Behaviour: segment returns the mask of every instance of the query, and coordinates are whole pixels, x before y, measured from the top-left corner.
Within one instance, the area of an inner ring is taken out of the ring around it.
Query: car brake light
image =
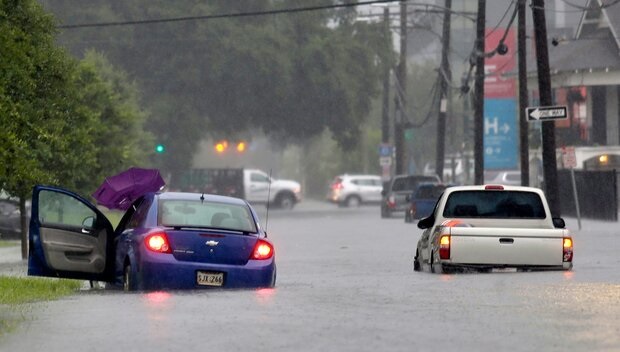
[[[450,235],[444,235],[440,237],[439,246],[439,253],[440,259],[450,259]]]
[[[504,190],[504,187],[501,185],[486,185],[485,188],[485,190]]]
[[[563,261],[566,262],[572,262],[573,254],[573,243],[572,238],[568,237],[564,237],[566,238],[563,238]]]
[[[332,184],[332,189],[335,190],[343,189],[343,187],[342,183],[338,182],[340,183],[336,183]]]
[[[254,248],[253,252],[250,258],[251,259],[259,260],[263,260],[271,258],[273,255],[274,250],[272,245],[269,242],[262,240],[259,239],[256,244]]]
[[[390,195],[387,200],[387,204],[390,208],[394,208],[395,206],[395,197],[392,195]]]
[[[145,243],[147,248],[155,252],[164,253],[172,253],[167,237],[165,232],[158,232],[148,235],[145,239]]]

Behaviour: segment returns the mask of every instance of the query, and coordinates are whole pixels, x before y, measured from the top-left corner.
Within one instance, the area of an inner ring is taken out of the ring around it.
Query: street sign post
[[[527,121],[545,121],[550,120],[565,119],[568,117],[567,112],[567,106],[541,106],[537,107],[527,107],[526,110]]]

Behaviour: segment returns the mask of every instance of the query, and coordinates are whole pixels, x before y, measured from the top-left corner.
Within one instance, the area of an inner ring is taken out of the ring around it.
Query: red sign
[[[512,98],[516,97],[516,78],[515,74],[517,45],[516,44],[516,32],[510,27],[503,43],[509,48],[507,52],[504,56],[497,53],[490,57],[485,58],[485,70],[484,93],[484,98]],[[495,30],[491,29],[487,29],[485,39],[485,52],[489,52],[495,50],[507,30],[503,28],[496,28]]]

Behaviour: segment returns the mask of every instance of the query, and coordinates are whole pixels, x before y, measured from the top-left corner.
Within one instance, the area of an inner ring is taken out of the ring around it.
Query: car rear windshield
[[[247,232],[257,232],[257,228],[248,206],[215,202],[187,200],[161,200],[159,204],[159,212],[158,221],[159,225],[174,227],[176,226],[214,228],[218,228],[242,231]]]
[[[414,198],[421,199],[438,199],[442,192],[446,189],[446,185],[425,185],[417,188],[417,190],[414,196]]]
[[[401,177],[394,179],[392,187],[392,191],[413,191],[420,183],[427,182],[436,182],[438,181],[437,177],[433,176],[409,176],[405,177]]]
[[[443,216],[449,218],[520,218],[541,219],[546,217],[544,207],[540,197],[537,193],[524,191],[474,190],[469,191],[459,191],[451,193],[448,198],[444,210]]]

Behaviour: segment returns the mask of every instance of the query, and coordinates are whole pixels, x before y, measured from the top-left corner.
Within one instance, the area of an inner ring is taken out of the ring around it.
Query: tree
[[[149,114],[141,108],[139,92],[135,84],[129,81],[126,74],[111,65],[104,55],[91,50],[87,52],[83,60],[79,62],[75,76],[75,85],[77,89],[80,107],[94,117],[90,129],[93,133],[91,137],[93,144],[97,147],[94,152],[95,161],[91,169],[87,171],[87,177],[76,179],[76,184],[72,187],[89,195],[106,177],[135,165],[146,166],[144,162],[150,154],[154,153],[155,144],[152,135],[144,130],[144,124]]]
[[[123,67],[139,84],[152,111],[149,128],[169,148],[162,162],[170,169],[184,168],[191,164],[191,157],[201,139],[239,134],[259,129],[280,144],[303,143],[328,129],[342,148],[349,149],[355,146],[360,136],[360,126],[368,116],[371,100],[377,93],[382,58],[394,54],[385,49],[387,42],[380,24],[354,22],[352,12],[324,10],[266,16],[238,17],[117,27],[67,29],[61,35],[61,42],[77,55],[82,55],[85,47],[90,45],[104,52],[115,65]],[[134,0],[93,4],[87,9],[77,9],[68,1],[43,1],[66,23],[131,20],[259,11],[296,7],[287,1],[212,1],[180,0],[173,3]],[[331,4],[328,0],[315,3]]]
[[[0,163],[5,171],[0,176],[0,187],[10,194],[19,198],[22,217],[22,256],[26,258],[26,211],[25,202],[31,191],[33,185],[37,183],[57,183],[60,175],[58,171],[66,169],[79,158],[82,166],[88,166],[89,156],[92,149],[87,143],[85,131],[79,122],[90,117],[76,111],[73,90],[66,90],[70,81],[73,62],[60,50],[53,45],[54,24],[51,16],[47,15],[35,1],[21,1],[1,0],[0,5],[0,81],[0,100],[2,104],[0,115],[2,130],[0,136],[2,151]],[[80,158],[69,153],[75,147],[85,156]]]
[[[29,197],[35,184],[61,185],[84,194],[90,194],[102,179],[102,175],[137,162],[143,158],[148,136],[141,129],[145,116],[136,106],[136,91],[124,82],[124,76],[115,72],[103,59],[91,53],[81,65],[54,44],[55,25],[52,18],[34,0],[22,1],[0,0],[0,91],[0,166],[0,188],[19,199],[22,218],[22,257],[27,257],[27,222],[25,202]]]

